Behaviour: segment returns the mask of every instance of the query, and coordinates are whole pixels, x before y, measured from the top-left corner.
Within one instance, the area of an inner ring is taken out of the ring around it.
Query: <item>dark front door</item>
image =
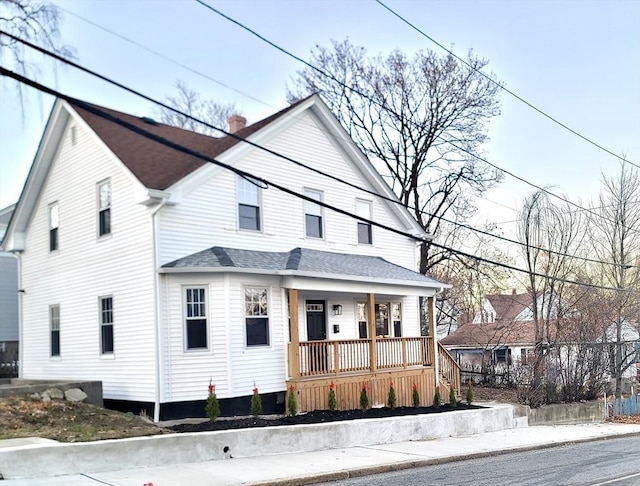
[[[326,326],[325,301],[311,300],[306,300],[307,341],[322,341],[326,340]],[[309,346],[309,363],[310,371],[315,372],[323,372],[327,370],[327,348],[325,343],[317,343]]]

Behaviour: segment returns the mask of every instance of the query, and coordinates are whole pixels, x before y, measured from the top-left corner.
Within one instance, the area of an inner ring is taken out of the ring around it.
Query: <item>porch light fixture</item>
[[[333,312],[335,316],[339,316],[342,315],[342,305],[338,304],[334,304],[333,307]]]

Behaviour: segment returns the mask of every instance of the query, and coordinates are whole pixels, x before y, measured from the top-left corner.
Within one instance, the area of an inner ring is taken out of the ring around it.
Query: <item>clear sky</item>
[[[483,1],[402,1],[386,0],[388,5],[463,58],[468,49],[490,61],[489,67],[512,91],[597,143],[640,165],[640,1]],[[160,100],[171,93],[178,77],[210,99],[235,103],[252,123],[285,106],[285,87],[302,65],[193,1],[60,0],[54,3],[63,8],[62,41],[76,49],[79,63]],[[212,5],[299,56],[308,59],[312,46],[349,37],[352,43],[366,47],[371,54],[399,48],[410,53],[420,49],[442,50],[393,16],[372,0],[207,1]],[[584,203],[596,196],[600,186],[601,171],[611,175],[618,169],[617,159],[571,134],[505,93],[501,94],[502,114],[491,122],[486,152],[488,160],[540,186],[552,185]],[[12,84],[3,79],[0,94],[0,208],[17,201],[54,100],[25,88],[23,109]],[[53,69],[51,62],[43,62],[37,80],[72,96],[136,115],[153,115],[153,107],[147,102],[67,67]],[[501,222],[516,219],[512,210],[532,188],[508,176],[498,189],[490,191],[480,205],[479,220]],[[76,17],[74,13],[251,96],[244,96],[155,56]]]

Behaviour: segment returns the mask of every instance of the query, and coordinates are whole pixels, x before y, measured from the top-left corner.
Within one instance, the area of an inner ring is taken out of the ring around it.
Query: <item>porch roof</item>
[[[220,247],[216,246],[193,254],[163,265],[160,271],[164,273],[193,272],[218,272],[222,271],[263,273],[279,275],[304,276],[343,280],[347,279],[381,281],[403,285],[433,288],[441,288],[449,286],[434,279],[390,262],[380,257],[363,255],[328,252],[297,247],[288,252],[270,252]]]

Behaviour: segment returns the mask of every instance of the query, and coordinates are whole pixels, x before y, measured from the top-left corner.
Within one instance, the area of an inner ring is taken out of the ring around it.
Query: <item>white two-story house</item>
[[[326,407],[328,385],[333,382],[340,408],[357,408],[361,385],[369,387],[372,403],[384,403],[391,380],[398,391],[398,404],[411,404],[411,387],[418,387],[424,404],[430,404],[436,385],[458,386],[458,369],[434,341],[433,297],[445,285],[413,271],[417,268],[416,238],[428,238],[396,198],[317,95],[310,97],[250,126],[237,115],[230,120],[231,135],[217,139],[75,100],[57,100],[2,246],[19,256],[21,300],[21,377],[32,379],[74,379],[101,380],[106,405],[138,413],[143,409],[156,420],[203,415],[208,383],[213,382],[224,415],[247,414],[253,387],[259,388],[265,413],[283,412],[286,389],[294,387],[300,410]],[[420,302],[431,316],[431,335],[420,336]],[[204,159],[212,159],[293,191],[294,195]],[[377,223],[401,232],[382,229]]]

